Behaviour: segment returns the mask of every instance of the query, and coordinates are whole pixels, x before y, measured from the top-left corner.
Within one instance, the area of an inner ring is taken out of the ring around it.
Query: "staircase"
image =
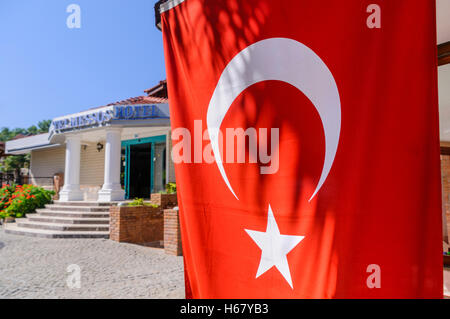
[[[20,219],[16,219],[16,223],[5,224],[5,233],[37,237],[52,238],[109,238],[109,207],[118,203],[79,202],[61,202],[57,201],[53,204],[46,205],[44,209],[37,209],[35,214],[28,214],[26,218]]]

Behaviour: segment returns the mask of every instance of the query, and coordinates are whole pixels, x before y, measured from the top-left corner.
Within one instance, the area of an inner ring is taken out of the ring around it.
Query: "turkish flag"
[[[188,297],[199,298],[443,298],[440,171],[437,90],[437,70],[435,2],[427,0],[412,1],[358,0],[284,0],[186,0],[165,2],[161,10],[171,117],[173,149],[180,210],[183,248]]]

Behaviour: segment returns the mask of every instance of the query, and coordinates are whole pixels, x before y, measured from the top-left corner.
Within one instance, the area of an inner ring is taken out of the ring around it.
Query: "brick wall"
[[[178,256],[182,256],[181,232],[180,230],[179,211],[174,210],[170,209],[166,209],[164,212],[164,247],[166,254]]]
[[[151,199],[150,201],[152,204],[160,206],[163,209],[172,208],[176,206],[177,206],[177,194],[169,194],[153,193],[155,194],[151,194]]]
[[[442,186],[443,207],[445,211],[446,218],[447,224],[447,233],[449,237],[450,235],[450,155],[441,155],[441,164]],[[448,237],[447,240],[448,242]]]
[[[164,238],[164,215],[160,208],[155,208],[147,206],[139,207],[128,207],[112,206],[110,209],[110,239],[115,241],[142,244],[147,244],[162,241]]]

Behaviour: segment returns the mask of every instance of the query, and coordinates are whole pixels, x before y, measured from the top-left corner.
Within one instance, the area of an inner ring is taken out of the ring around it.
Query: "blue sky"
[[[143,90],[155,85],[165,77],[162,35],[154,25],[154,0],[0,0],[0,127],[28,127],[42,120],[76,112],[143,94]],[[69,14],[65,11],[69,4],[78,4],[81,9],[81,29],[69,29],[65,23]]]

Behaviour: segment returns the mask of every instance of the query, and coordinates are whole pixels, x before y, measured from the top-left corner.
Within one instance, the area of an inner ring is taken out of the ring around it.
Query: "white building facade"
[[[30,153],[30,179],[33,184],[53,189],[56,175],[65,181],[59,193],[59,201],[88,201],[111,202],[137,198],[149,198],[151,193],[163,191],[167,183],[175,181],[174,166],[170,156],[171,139],[169,107],[167,99],[148,96],[142,96],[110,105],[60,117],[54,119],[48,133],[10,141],[6,143],[6,153],[15,155]]]

